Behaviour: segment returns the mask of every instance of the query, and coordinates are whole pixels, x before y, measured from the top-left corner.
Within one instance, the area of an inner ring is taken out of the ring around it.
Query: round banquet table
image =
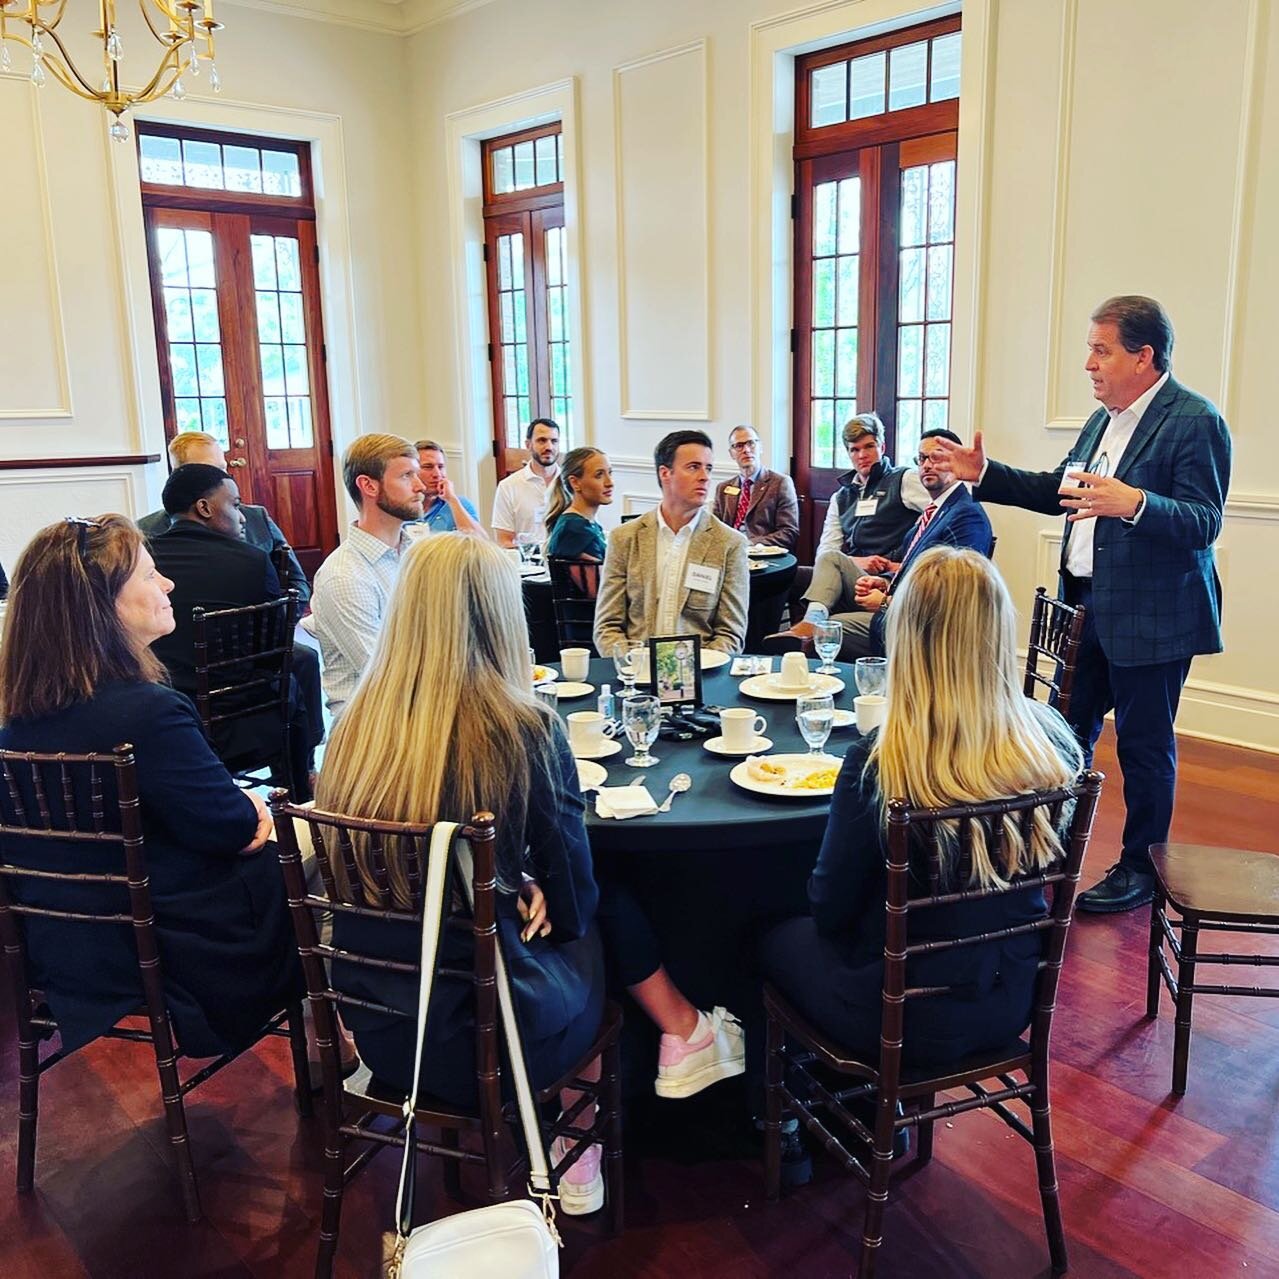
[[[632,769],[623,762],[632,752],[627,741],[616,755],[596,761],[607,770],[606,786],[645,783],[657,804],[666,797],[669,779],[681,771],[692,777],[692,789],[676,796],[670,812],[622,820],[599,818],[588,794],[586,823],[599,878],[620,881],[635,895],[658,938],[664,964],[676,984],[698,1008],[724,1005],[743,1020],[747,1033],[749,1075],[757,1080],[763,1029],[759,979],[753,974],[756,939],[775,922],[808,912],[807,884],[826,825],[830,798],[774,798],[746,791],[728,779],[739,758],[716,756],[702,747],[703,738],[683,743],[659,738],[650,749],[660,762],[647,769]],[[765,717],[774,754],[806,751],[794,720],[794,701],[761,701],[742,695],[729,663],[703,674],[703,701],[707,705],[752,707]],[[637,1008],[627,1015],[628,1041],[638,1041],[626,1065],[628,1091],[651,1089],[656,1035]],[[597,692],[559,703],[560,714],[595,709],[598,686],[605,681],[618,688],[612,661],[592,660],[588,680]],[[841,758],[858,733],[855,727],[833,731],[825,752]],[[845,689],[835,695],[835,706],[851,710],[855,689],[851,665],[839,665]]]

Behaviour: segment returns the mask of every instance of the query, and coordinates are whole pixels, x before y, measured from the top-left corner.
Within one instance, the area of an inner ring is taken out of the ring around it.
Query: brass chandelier
[[[213,0],[136,0],[150,35],[160,47],[159,63],[150,79],[140,89],[130,89],[121,84],[123,42],[116,23],[117,0],[97,0],[97,27],[89,32],[101,50],[102,72],[85,74],[74,62],[58,30],[66,14],[69,0],[0,0],[0,73],[14,70],[10,44],[24,46],[31,51],[31,83],[42,88],[50,75],[70,91],[83,98],[101,103],[114,117],[110,136],[123,142],[129,135],[121,117],[135,104],[150,102],[167,93],[177,99],[187,96],[183,76],[199,77],[201,61],[209,63],[209,84],[215,93],[221,89],[214,53],[214,34],[223,26],[213,18]]]

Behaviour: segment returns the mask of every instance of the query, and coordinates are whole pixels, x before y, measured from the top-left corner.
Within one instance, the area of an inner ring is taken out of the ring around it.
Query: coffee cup
[[[570,746],[574,752],[596,753],[603,749],[606,740],[613,735],[614,724],[598,711],[571,712],[566,718]]]
[[[886,716],[886,696],[871,693],[870,695],[859,695],[854,698],[854,703],[858,732],[864,735],[884,724]]]
[[[805,690],[810,687],[811,680],[807,659],[803,653],[791,652],[783,655],[781,659],[779,679],[779,683],[782,688],[791,691]]]
[[[589,669],[590,650],[585,648],[562,648],[560,654],[563,674],[566,680],[575,681],[584,681],[587,677]]]
[[[766,731],[767,723],[763,716],[756,714],[748,708],[727,708],[720,711],[721,736],[723,744],[728,750],[746,751],[752,749],[756,739]]]
[[[650,679],[649,659],[650,655],[647,645],[630,649],[632,665],[636,682],[642,684],[647,684]]]

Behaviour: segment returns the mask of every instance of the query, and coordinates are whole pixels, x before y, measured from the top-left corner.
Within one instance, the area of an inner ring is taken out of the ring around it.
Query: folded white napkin
[[[601,817],[623,820],[642,815],[650,815],[657,812],[657,805],[643,784],[629,786],[613,787],[599,787],[596,796],[596,812]]]

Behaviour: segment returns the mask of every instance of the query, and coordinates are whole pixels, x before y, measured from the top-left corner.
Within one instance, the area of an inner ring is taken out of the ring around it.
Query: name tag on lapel
[[[721,574],[719,570],[707,565],[693,563],[688,565],[684,584],[686,589],[704,591],[710,593],[716,593],[719,588]]]
[[[859,518],[876,514],[880,498],[876,495],[871,497],[861,499],[856,503],[855,512],[855,517]]]
[[[741,491],[740,487],[730,486],[726,486],[723,491],[726,496],[739,496]]]

